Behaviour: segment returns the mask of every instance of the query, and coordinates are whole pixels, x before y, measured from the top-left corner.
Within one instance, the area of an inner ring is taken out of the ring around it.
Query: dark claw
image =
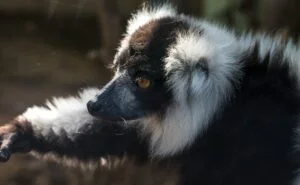
[[[5,148],[6,149],[1,149],[0,152],[0,162],[7,162],[9,159],[11,155],[11,154],[10,150]]]

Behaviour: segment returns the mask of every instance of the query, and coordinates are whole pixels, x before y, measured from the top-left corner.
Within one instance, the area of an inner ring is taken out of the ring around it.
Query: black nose
[[[87,107],[88,111],[91,115],[95,115],[100,109],[100,105],[97,103],[93,101],[89,101],[87,104]]]

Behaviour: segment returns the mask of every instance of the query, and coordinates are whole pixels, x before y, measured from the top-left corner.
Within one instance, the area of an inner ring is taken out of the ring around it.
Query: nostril
[[[99,108],[99,106],[97,106],[97,103],[92,101],[89,101],[87,104],[87,108],[90,114],[94,114],[94,113],[98,112]]]

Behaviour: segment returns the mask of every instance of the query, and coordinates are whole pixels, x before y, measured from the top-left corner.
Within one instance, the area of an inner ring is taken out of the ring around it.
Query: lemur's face
[[[88,110],[93,116],[112,121],[132,120],[139,125],[143,134],[149,136],[151,149],[154,155],[168,155],[173,154],[187,147],[208,124],[213,117],[230,97],[235,83],[238,83],[240,69],[239,60],[240,46],[233,34],[225,29],[179,14],[171,6],[166,5],[156,8],[144,8],[136,13],[129,21],[126,34],[114,59],[115,76],[101,91],[96,98],[88,103]]]
[[[168,105],[171,98],[171,94],[167,85],[166,80],[167,77],[164,68],[164,58],[166,55],[168,46],[174,42],[175,35],[175,31],[184,28],[184,24],[180,21],[176,21],[171,18],[164,18],[157,20],[151,21],[138,29],[131,35],[127,38],[127,42],[115,57],[114,65],[115,75],[113,79],[103,88],[94,101],[90,101],[88,104],[88,111],[94,116],[109,120],[133,120],[152,114],[159,114],[163,113]]]

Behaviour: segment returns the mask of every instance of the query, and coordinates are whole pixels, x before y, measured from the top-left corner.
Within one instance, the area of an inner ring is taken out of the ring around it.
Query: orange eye
[[[139,77],[136,79],[136,81],[137,85],[141,88],[144,89],[149,88],[151,84],[151,81],[145,78]]]

